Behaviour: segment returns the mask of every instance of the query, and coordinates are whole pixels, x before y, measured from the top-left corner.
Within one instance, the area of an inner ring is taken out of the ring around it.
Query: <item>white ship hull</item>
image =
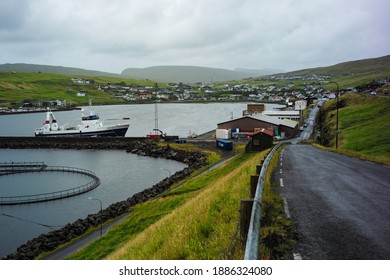
[[[91,111],[90,115],[86,116],[82,115],[81,124],[74,127],[59,126],[56,119],[54,115],[51,111],[48,111],[46,117],[43,127],[35,129],[35,136],[40,137],[107,137],[124,137],[128,129],[130,124],[128,123],[109,125],[105,125],[99,120],[99,116]]]

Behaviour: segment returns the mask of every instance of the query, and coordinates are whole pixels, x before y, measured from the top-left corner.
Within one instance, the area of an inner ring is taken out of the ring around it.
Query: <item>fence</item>
[[[0,176],[5,175],[18,173],[33,172],[66,172],[82,174],[91,177],[93,180],[85,184],[77,187],[59,191],[53,192],[30,195],[18,196],[12,196],[0,197],[0,205],[10,205],[31,203],[35,203],[54,200],[65,198],[78,195],[89,191],[95,188],[100,185],[100,179],[91,171],[84,169],[71,167],[61,166],[47,166],[43,163],[44,167],[40,168],[30,168],[38,163],[20,163],[19,169],[17,166],[18,163],[12,163],[13,167],[8,167],[12,164],[7,164],[0,163]],[[8,169],[7,171],[3,172],[4,169]],[[13,173],[9,172],[14,169]]]
[[[262,198],[264,186],[265,177],[271,160],[275,152],[283,143],[280,143],[274,147],[264,160],[258,179],[250,217],[250,221],[248,231],[246,242],[244,260],[255,260],[259,259],[260,232],[262,212]]]
[[[45,169],[48,166],[43,162],[4,162],[0,163],[0,175],[13,174],[15,173],[26,172],[40,171]]]

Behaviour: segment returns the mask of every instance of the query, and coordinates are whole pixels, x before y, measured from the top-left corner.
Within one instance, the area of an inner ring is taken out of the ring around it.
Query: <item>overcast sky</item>
[[[327,66],[346,61],[390,55],[390,0],[181,0],[0,0],[0,63],[28,63],[67,66],[118,73],[128,67],[146,67],[158,65],[190,65],[232,69],[239,67],[256,69],[273,68],[292,70],[321,66]]]

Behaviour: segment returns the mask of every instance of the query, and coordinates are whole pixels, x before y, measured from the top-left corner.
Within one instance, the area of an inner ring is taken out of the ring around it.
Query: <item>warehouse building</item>
[[[251,136],[262,129],[265,129],[273,132],[275,136],[279,136],[289,138],[294,136],[298,133],[299,129],[298,122],[291,120],[284,119],[284,120],[262,114],[255,114],[250,116],[245,116],[224,122],[218,124],[218,129],[231,129],[232,131],[236,131],[236,136],[244,135]]]
[[[279,119],[287,119],[296,121],[300,123],[301,119],[301,113],[300,111],[292,110],[287,110],[285,111],[266,111],[262,112],[262,114],[278,118]]]

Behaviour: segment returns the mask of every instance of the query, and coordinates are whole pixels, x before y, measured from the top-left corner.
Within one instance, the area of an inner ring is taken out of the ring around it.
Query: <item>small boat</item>
[[[128,123],[116,124],[110,125],[106,125],[101,122],[98,114],[96,114],[91,109],[88,115],[84,115],[84,110],[82,109],[81,123],[73,127],[70,127],[66,124],[60,127],[52,111],[49,108],[46,115],[46,119],[42,127],[35,129],[35,136],[40,137],[38,136],[58,137],[62,136],[69,137],[75,136],[76,137],[124,137],[127,131],[130,124]]]
[[[186,137],[188,138],[192,139],[190,138],[195,138],[198,136],[195,132],[195,131],[193,132],[192,133],[190,129],[189,135]]]

